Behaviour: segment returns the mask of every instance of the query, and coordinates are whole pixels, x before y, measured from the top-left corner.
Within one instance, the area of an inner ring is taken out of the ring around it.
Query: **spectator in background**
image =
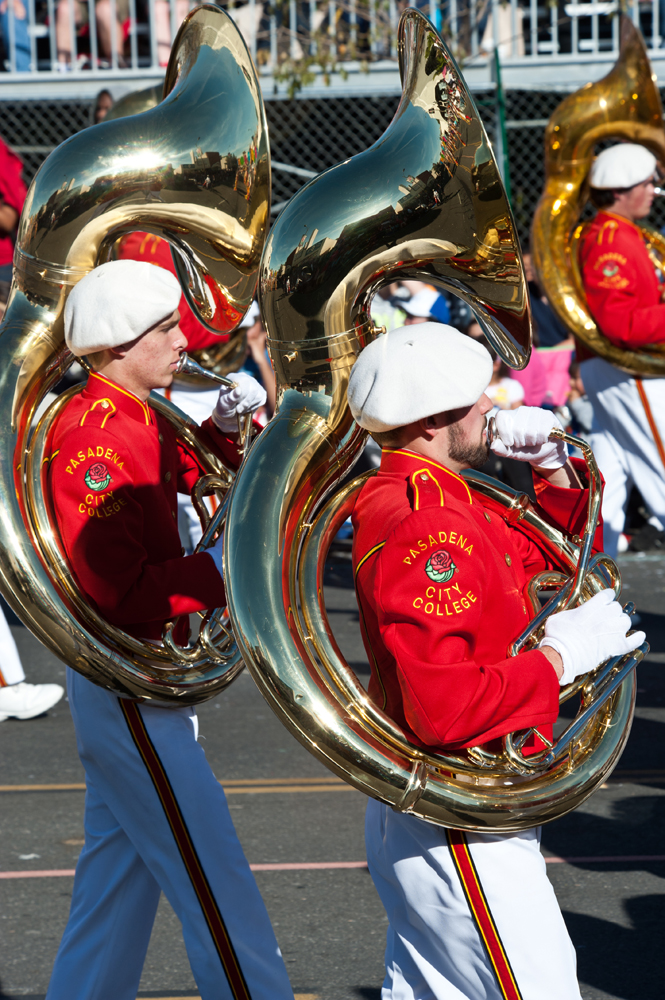
[[[572,341],[571,334],[558,318],[538,284],[530,253],[525,253],[523,258],[525,271],[530,294],[533,319],[537,330],[539,347],[544,348],[554,347],[567,341]]]
[[[109,89],[103,88],[97,95],[92,115],[93,119],[93,124],[97,124],[104,120],[106,116],[113,106],[115,102],[113,95]]]
[[[168,65],[172,43],[171,20],[170,6],[168,0],[156,0],[154,7],[155,15],[155,29],[157,40],[158,61],[160,66],[164,67]],[[186,0],[175,0],[175,31],[177,32],[184,18],[190,10],[190,3]]]
[[[572,433],[586,440],[591,431],[593,418],[593,406],[586,392],[580,372],[580,366],[578,362],[572,362],[569,367],[570,387],[567,401],[567,405],[572,417]]]
[[[546,407],[551,405],[548,383],[547,373],[541,357],[537,349],[533,349],[527,366],[521,370],[514,370],[512,377],[522,385],[524,392],[524,404],[528,406]]]
[[[575,347],[573,337],[557,317],[538,284],[530,256],[527,252],[524,256],[525,270],[530,294],[535,340],[540,361],[545,371],[547,389],[541,405],[554,408],[566,405],[569,389],[569,369]]]
[[[539,406],[546,405],[548,389],[546,372],[536,350],[532,350],[531,357],[526,367],[520,371],[513,370],[511,377],[522,385],[524,395],[522,402],[529,406]],[[484,343],[484,333],[478,321],[474,318],[467,328],[466,333],[474,339],[479,340]]]
[[[515,409],[523,404],[524,398],[524,391],[522,385],[511,376],[510,369],[498,356],[488,343],[486,343],[487,348],[492,356],[493,360],[493,372],[491,380],[485,392],[497,409]]]
[[[478,321],[474,318],[466,329],[466,334],[481,343],[490,353],[493,363],[493,379],[485,392],[498,409],[511,409],[519,407],[524,401],[524,390],[522,385],[515,377],[514,371],[509,375],[509,371],[487,339]],[[520,462],[513,459],[500,457],[491,452],[488,461],[481,467],[480,471],[521,492],[527,493],[534,501],[536,500],[531,469],[528,463]],[[514,382],[514,386],[501,386],[503,379],[508,383]],[[493,386],[498,399],[493,395]]]
[[[118,67],[126,66],[123,54],[125,33],[124,26],[129,24],[129,0],[115,0],[115,23],[113,24],[111,0],[95,0],[95,18],[100,66],[105,62],[111,66],[115,45]],[[72,65],[72,38],[89,29],[89,9],[87,0],[73,0],[74,26],[71,22],[70,9],[70,0],[59,0],[56,11],[56,33],[57,61],[53,68],[65,72],[81,67],[77,63],[84,64],[90,60],[90,55],[86,53],[78,56],[76,65]]]
[[[417,291],[410,300],[404,301],[401,308],[408,314],[404,325],[417,324],[433,320],[443,323],[449,323],[450,317],[450,310],[445,296],[428,286],[424,286],[421,290]]]
[[[5,66],[7,70],[11,69],[11,38],[9,5],[13,2],[14,22],[15,68],[17,72],[29,72],[31,68],[31,50],[28,32],[28,18],[25,3],[21,0],[0,0],[0,30],[3,42]]]
[[[247,328],[246,336],[247,350],[246,359],[241,369],[251,375],[264,386],[267,396],[266,406],[255,412],[255,419],[260,423],[265,424],[274,412],[276,404],[276,379],[267,349],[267,332],[263,325],[258,304],[254,302],[242,325]]]
[[[398,288],[398,283],[394,282],[380,289],[372,301],[371,310],[372,319],[377,327],[383,327],[388,332],[404,325],[406,318],[406,314],[402,307],[402,301],[394,298]]]
[[[20,158],[0,138],[0,283],[7,287],[0,289],[0,297],[5,291],[4,300],[6,300],[12,278],[13,259],[16,229],[26,196],[26,187],[22,179],[23,164]]]

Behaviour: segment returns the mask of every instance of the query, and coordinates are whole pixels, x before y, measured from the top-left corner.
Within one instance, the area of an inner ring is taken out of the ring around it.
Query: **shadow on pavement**
[[[351,561],[336,561],[328,560],[325,565],[324,580],[324,585],[338,587],[346,589],[354,589],[353,572]]]
[[[652,653],[661,653],[665,652],[665,615],[640,610],[638,606],[638,610],[640,618],[639,622],[635,627],[645,632],[647,640],[650,645]]]
[[[564,917],[577,951],[578,963],[578,977],[581,983],[591,986],[621,1000],[662,1000],[663,986],[661,964],[653,958],[662,953],[662,930],[665,917],[665,895],[650,895],[630,899],[623,905],[633,927],[628,929],[596,917],[574,913],[565,912]]]
[[[665,855],[662,833],[665,820],[665,795],[635,795],[615,801],[608,816],[600,816],[578,811],[543,827],[543,846],[547,852],[564,857],[609,857]],[[661,878],[665,877],[665,861],[615,861],[596,863],[574,862],[572,867],[596,872],[643,871]],[[597,795],[611,794],[600,790]]]

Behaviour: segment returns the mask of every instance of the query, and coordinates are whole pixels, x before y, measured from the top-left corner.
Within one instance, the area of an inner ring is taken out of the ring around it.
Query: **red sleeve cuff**
[[[587,488],[576,489],[554,486],[534,470],[533,478],[538,504],[549,523],[571,534],[583,535],[586,523],[589,493]],[[586,463],[582,459],[572,458],[570,461],[582,482],[587,483]],[[593,551],[602,551],[602,518],[600,518]]]

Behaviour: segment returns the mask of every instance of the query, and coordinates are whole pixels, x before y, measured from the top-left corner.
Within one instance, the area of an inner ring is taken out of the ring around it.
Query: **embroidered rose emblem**
[[[90,466],[86,472],[84,478],[87,485],[92,491],[103,491],[108,487],[112,480],[112,478],[105,463],[97,462]]]
[[[450,554],[445,550],[441,549],[431,555],[425,567],[425,571],[428,577],[435,582],[440,583],[444,583],[451,579],[457,567],[456,567]]]

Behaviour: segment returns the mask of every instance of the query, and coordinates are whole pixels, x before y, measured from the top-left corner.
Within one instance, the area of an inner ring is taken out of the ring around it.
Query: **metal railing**
[[[171,43],[185,14],[195,4],[190,0],[6,0],[0,20],[3,53],[1,67],[17,79],[36,74],[93,74],[108,79],[125,74],[152,76],[166,64]],[[254,0],[236,4],[222,1],[240,28],[262,74],[305,82],[312,73],[344,71],[349,65],[396,64],[396,23],[406,0]],[[418,0],[411,5],[420,7],[447,38],[462,65],[485,64],[497,49],[503,62],[530,64],[572,57],[581,62],[618,53],[618,3],[583,0],[569,3],[536,0]],[[626,11],[639,26],[653,52],[665,42],[665,0],[628,0]]]

